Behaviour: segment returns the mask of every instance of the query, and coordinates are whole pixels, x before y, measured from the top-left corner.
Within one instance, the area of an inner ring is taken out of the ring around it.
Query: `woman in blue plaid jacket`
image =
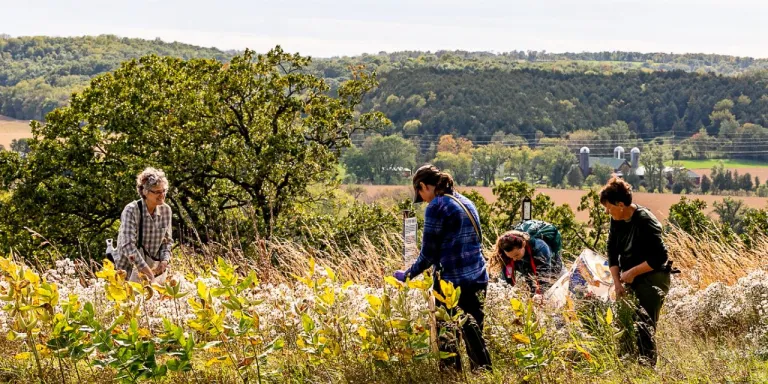
[[[462,328],[464,338],[472,368],[490,367],[491,361],[482,334],[484,319],[484,304],[488,281],[488,275],[482,249],[482,237],[479,225],[480,221],[476,207],[470,200],[455,191],[452,177],[432,165],[425,165],[418,169],[413,177],[413,186],[415,194],[415,202],[425,202],[429,204],[426,208],[421,252],[412,266],[405,271],[395,271],[395,277],[402,281],[416,277],[432,266],[436,276],[461,288],[458,306],[469,317]],[[440,337],[440,351],[456,352],[456,341]],[[443,365],[452,365],[457,369],[462,369],[457,353],[453,358],[442,360]],[[435,278],[435,291],[440,292],[439,280]]]

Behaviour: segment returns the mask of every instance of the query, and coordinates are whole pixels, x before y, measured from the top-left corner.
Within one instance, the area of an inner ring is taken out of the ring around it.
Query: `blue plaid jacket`
[[[429,203],[426,209],[421,251],[416,261],[405,273],[413,278],[419,275],[428,268],[434,265],[441,271],[441,278],[452,283],[456,286],[462,285],[488,282],[488,275],[486,269],[486,263],[482,253],[481,241],[478,237],[471,221],[462,207],[450,197],[438,196]],[[470,200],[458,193],[452,195],[459,199],[475,218],[476,223],[480,225],[479,215],[474,205]]]

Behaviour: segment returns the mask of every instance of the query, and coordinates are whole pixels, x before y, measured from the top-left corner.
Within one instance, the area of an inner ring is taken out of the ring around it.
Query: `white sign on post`
[[[410,218],[404,218],[403,235],[404,244],[403,249],[403,254],[405,266],[407,268],[411,266],[415,261],[418,255],[417,248],[417,230],[418,226],[416,217],[412,217]]]

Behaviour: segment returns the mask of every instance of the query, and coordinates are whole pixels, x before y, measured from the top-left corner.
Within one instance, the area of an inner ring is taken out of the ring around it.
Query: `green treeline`
[[[538,136],[557,136],[580,129],[596,129],[619,120],[626,122],[633,133],[644,139],[673,132],[676,137],[687,137],[706,127],[710,134],[719,133],[719,125],[709,117],[716,103],[729,98],[734,102],[728,106],[737,121],[768,126],[768,77],[753,75],[731,77],[709,74],[702,75],[682,72],[636,72],[616,73],[609,76],[580,73],[568,74],[534,69],[469,71],[424,68],[393,71],[381,75],[381,85],[367,102],[366,107],[384,112],[394,123],[393,131],[408,134],[431,135],[453,134],[468,137],[474,141],[487,141],[497,131],[519,135],[531,140]],[[406,125],[416,119],[419,123]]]
[[[178,57],[183,59],[202,58],[214,58],[222,61],[230,59],[233,55],[216,49],[204,48],[186,44],[116,37],[111,35],[103,35],[94,37],[29,37],[13,38],[6,36],[0,36],[0,114],[19,119],[32,119],[41,120],[54,109],[67,103],[72,92],[82,90],[94,76],[116,70],[122,62],[150,54]]]
[[[333,92],[343,82],[352,78],[351,70],[361,66],[367,71],[375,71],[383,81],[380,88],[367,99],[364,108],[379,108],[390,115],[397,129],[402,129],[406,122],[418,119],[421,123],[418,133],[435,135],[445,133],[468,135],[477,141],[480,135],[490,135],[499,130],[509,133],[555,133],[604,126],[618,120],[626,121],[634,132],[644,136],[673,130],[692,134],[703,126],[716,133],[707,116],[716,102],[726,98],[750,97],[752,104],[738,106],[734,112],[739,120],[765,126],[768,97],[761,99],[766,93],[768,60],[720,55],[619,52],[572,53],[553,54],[542,51],[514,51],[501,54],[459,51],[420,52],[409,51],[350,57],[316,58],[305,69],[308,73],[325,78]],[[0,35],[0,114],[19,119],[43,120],[50,111],[67,103],[72,92],[82,90],[95,75],[115,70],[121,62],[151,54],[183,58],[213,58],[225,63],[237,53],[179,43],[103,36],[66,38],[54,37],[12,37]]]

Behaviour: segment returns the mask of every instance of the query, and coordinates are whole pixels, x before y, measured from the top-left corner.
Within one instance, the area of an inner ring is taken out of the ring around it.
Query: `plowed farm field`
[[[680,195],[670,194],[656,194],[635,192],[633,196],[636,203],[648,208],[660,219],[666,219],[668,215],[670,206],[680,201]],[[406,196],[410,192],[410,188],[405,186],[383,186],[363,185],[365,192],[357,198],[370,202],[381,198]],[[558,205],[567,204],[575,211],[580,202],[581,197],[588,191],[578,190],[569,190],[545,188],[538,188],[536,193],[543,193],[549,195]],[[752,197],[733,197],[744,201],[748,206],[756,208],[768,208],[768,198]],[[721,201],[725,196],[701,195],[690,195],[690,198],[698,198],[708,203],[706,214],[712,213],[712,203]],[[458,187],[459,191],[470,189],[476,190],[489,202],[494,202],[495,198],[490,187]],[[577,219],[583,221],[588,220],[588,212],[576,212]]]
[[[7,151],[10,147],[10,144],[13,139],[32,138],[31,129],[29,126],[29,121],[19,120],[0,115],[0,143]]]

